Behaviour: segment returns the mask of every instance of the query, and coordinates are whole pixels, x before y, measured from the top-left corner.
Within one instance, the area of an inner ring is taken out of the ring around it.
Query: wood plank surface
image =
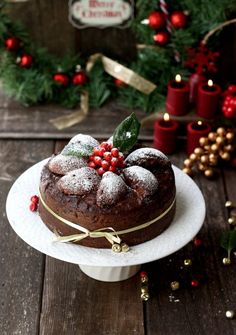
[[[177,335],[204,334],[225,334],[229,335],[236,334],[235,320],[230,320],[226,319],[225,314],[226,310],[235,310],[236,306],[236,291],[234,286],[235,278],[235,264],[230,267],[225,267],[222,263],[222,258],[227,256],[220,247],[220,237],[223,231],[227,229],[226,216],[226,212],[224,207],[225,197],[223,180],[221,176],[215,180],[208,180],[203,177],[198,175],[194,179],[202,190],[206,203],[207,210],[205,223],[199,235],[203,241],[203,246],[197,249],[192,242],[178,252],[162,260],[146,265],[145,267],[150,275],[152,299],[146,305],[145,314],[144,318],[146,323],[146,334],[151,335],[173,334]],[[183,155],[179,154],[172,157],[172,161],[178,166],[182,167]],[[181,286],[179,291],[172,291],[170,288],[170,283],[175,280],[179,281]],[[190,283],[192,279],[198,279],[202,284],[197,288],[191,287]],[[236,177],[235,172],[231,171],[231,187],[235,189]],[[184,259],[192,259],[192,265],[188,268],[183,265]]]
[[[12,229],[9,224],[6,215],[5,207],[6,197],[11,186],[17,177],[33,164],[46,157],[52,152],[53,143],[47,141],[43,142],[35,141],[34,142],[17,140],[18,141],[0,140],[0,223],[1,227],[0,242],[1,265],[0,278],[0,335],[34,335],[38,334],[39,317],[41,306],[41,300],[42,282],[44,267],[44,256],[40,253],[33,249],[21,240]]]
[[[132,111],[123,108],[114,102],[110,102],[101,108],[97,109],[91,109],[88,114],[85,120],[78,124],[60,131],[55,128],[49,121],[50,119],[69,114],[77,110],[68,110],[58,106],[50,105],[46,105],[31,107],[24,107],[12,99],[9,99],[0,89],[0,138],[24,138],[33,139],[37,138],[44,139],[59,139],[70,138],[79,133],[85,133],[98,138],[109,138],[119,123],[126,117],[130,115]],[[149,129],[141,129],[140,138],[145,139],[152,139],[153,131]],[[140,120],[146,116],[145,112],[135,111],[137,116]]]

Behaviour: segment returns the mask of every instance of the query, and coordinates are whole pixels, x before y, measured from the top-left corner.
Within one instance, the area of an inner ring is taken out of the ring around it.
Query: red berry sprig
[[[33,195],[30,200],[31,202],[29,208],[32,212],[38,211],[36,210],[38,209],[39,197],[37,195]]]
[[[94,147],[92,155],[89,157],[89,161],[88,166],[95,169],[99,175],[103,175],[106,171],[110,171],[119,175],[120,169],[125,167],[124,159],[124,155],[116,148],[115,147],[114,149],[112,144],[107,142],[102,142],[99,146],[95,147]]]

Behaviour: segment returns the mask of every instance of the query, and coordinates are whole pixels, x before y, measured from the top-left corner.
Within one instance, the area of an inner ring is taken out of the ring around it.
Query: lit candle
[[[176,144],[177,131],[178,127],[178,123],[175,121],[170,119],[169,114],[165,112],[163,119],[157,120],[154,125],[154,147],[159,150],[166,154],[171,154],[174,152]]]
[[[174,81],[170,81],[168,84],[168,89],[166,103],[166,109],[169,114],[179,116],[187,114],[189,110],[189,86],[188,82],[184,81],[179,74],[177,74]]]
[[[211,129],[210,125],[207,122],[203,121],[196,121],[188,124],[187,129],[187,152],[189,156],[192,153],[196,147],[199,147],[199,140],[202,136],[203,137],[207,136]]]
[[[219,100],[221,92],[221,89],[219,85],[215,84],[214,84],[212,80],[208,80],[208,83],[199,85],[198,91],[197,108],[197,115],[204,118],[209,119],[213,118],[217,110]]]

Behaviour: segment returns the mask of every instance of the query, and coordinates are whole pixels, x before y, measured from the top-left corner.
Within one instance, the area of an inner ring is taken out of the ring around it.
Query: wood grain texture
[[[152,285],[151,289],[152,299],[147,303],[146,308],[145,318],[147,334],[150,335],[166,334],[186,335],[195,334],[225,334],[229,335],[236,334],[235,321],[230,321],[226,319],[225,314],[226,310],[235,309],[235,287],[234,287],[235,268],[231,267],[226,268],[222,263],[222,258],[226,256],[220,247],[220,237],[222,233],[226,228],[226,215],[224,207],[225,198],[223,181],[221,177],[213,181],[208,180],[201,176],[195,176],[195,180],[202,191],[206,201],[207,210],[205,223],[199,235],[203,240],[204,245],[200,248],[195,248],[192,242],[178,252],[162,260],[147,265],[146,268],[149,272]],[[175,280],[179,281],[181,286],[180,290],[176,291],[170,290],[170,282]],[[175,155],[172,160],[178,166],[182,167],[182,155]],[[200,287],[196,288],[192,288],[190,283],[192,279],[198,279],[201,283]],[[188,258],[192,259],[193,265],[187,269],[183,264],[183,260]],[[233,176],[231,182],[236,181],[236,175]]]
[[[1,230],[0,239],[1,266],[0,277],[0,334],[5,335],[19,335],[17,334],[31,335],[38,334],[38,326],[41,303],[41,297],[42,281],[44,266],[44,256],[27,245],[15,234],[7,220],[5,208],[6,196],[14,180],[26,169],[38,161],[49,155],[52,151],[52,142],[6,141],[0,140],[0,201]]]
[[[132,111],[121,107],[115,102],[111,102],[98,109],[91,109],[88,114],[87,118],[80,123],[61,131],[57,130],[49,121],[50,119],[73,112],[73,110],[68,110],[58,106],[48,105],[31,107],[27,108],[22,106],[18,103],[11,99],[7,98],[5,94],[0,89],[0,138],[25,138],[32,139],[36,138],[57,139],[70,138],[79,133],[89,134],[97,138],[109,138],[119,123],[126,117],[130,115]],[[142,129],[140,133],[140,138],[145,139],[152,139],[152,130],[148,129]],[[135,111],[137,116],[140,120],[145,117],[145,113],[140,111]]]
[[[139,275],[125,281],[116,283],[106,283],[97,281],[88,277],[82,273],[77,265],[70,264],[47,257],[46,262],[45,276],[42,311],[40,325],[40,335],[52,335],[56,334],[65,335],[69,334],[74,335],[78,334],[83,335],[89,335],[93,334],[104,335],[118,335],[122,334],[127,335],[137,334],[144,335],[142,305],[139,295]]]

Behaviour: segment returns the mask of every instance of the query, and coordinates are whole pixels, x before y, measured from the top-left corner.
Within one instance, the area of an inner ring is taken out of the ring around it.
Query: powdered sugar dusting
[[[168,157],[158,150],[153,148],[141,148],[134,151],[129,155],[128,156],[125,161],[128,165],[132,165],[136,164],[139,165],[143,163],[141,162],[145,162],[149,159],[157,159],[162,161],[163,162],[169,162],[169,161]]]
[[[132,166],[123,170],[123,173],[126,181],[129,186],[134,189],[139,193],[141,197],[145,197],[151,195],[158,190],[158,182],[156,178],[151,172],[144,168],[139,166]]]
[[[128,188],[123,179],[119,176],[111,172],[107,172],[103,175],[97,194],[97,204],[100,206],[108,205],[112,205],[118,202],[121,198],[128,190]]]
[[[49,163],[49,168],[51,172],[61,175],[64,175],[69,172],[79,168],[87,166],[87,163],[85,159],[74,156],[67,156],[59,154],[51,159]]]
[[[101,179],[100,178],[95,170],[91,168],[87,167],[82,167],[82,168],[69,172],[68,174],[63,177],[58,181],[58,188],[66,194],[77,195],[84,195],[89,193],[93,190],[97,189]]]
[[[95,139],[92,137],[88,135],[80,134],[79,134],[75,136],[68,142],[71,143],[78,143],[85,146],[89,146],[94,147],[99,145],[99,142]]]

